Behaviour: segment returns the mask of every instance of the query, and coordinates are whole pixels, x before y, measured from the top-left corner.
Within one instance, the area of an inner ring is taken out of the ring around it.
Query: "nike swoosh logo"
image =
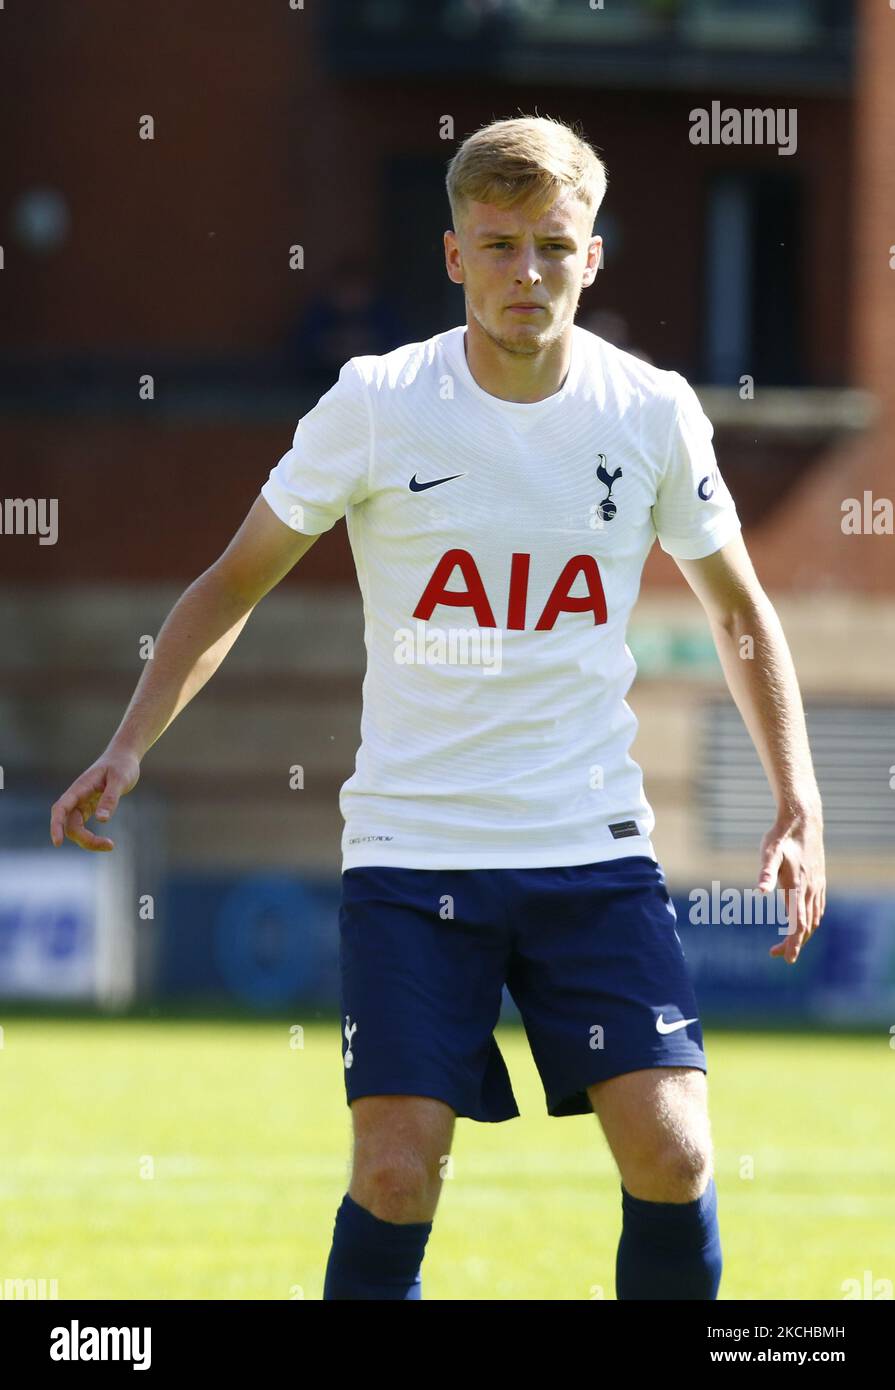
[[[409,483],[410,490],[414,492],[420,492],[443,483],[465,475],[459,474],[446,477],[427,482],[417,482],[416,473]]]
[[[689,1024],[697,1022],[697,1018],[679,1020],[669,1023],[665,1022],[661,1012],[656,1021],[656,1029],[659,1034],[670,1034],[681,1029]]]

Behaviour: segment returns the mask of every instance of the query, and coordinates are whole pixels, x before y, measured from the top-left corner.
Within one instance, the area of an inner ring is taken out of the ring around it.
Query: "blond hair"
[[[537,220],[563,192],[569,192],[591,211],[591,226],[607,189],[607,177],[604,165],[579,129],[550,117],[525,116],[517,118],[493,121],[467,136],[448,164],[446,184],[455,230],[469,202],[484,202],[503,208],[521,205]]]

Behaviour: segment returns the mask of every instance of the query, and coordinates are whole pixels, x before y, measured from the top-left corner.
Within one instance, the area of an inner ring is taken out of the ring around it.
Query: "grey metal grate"
[[[813,760],[824,807],[825,841],[831,847],[876,851],[895,848],[895,775],[891,770],[895,765],[895,705],[806,701],[806,719]],[[718,848],[739,849],[754,844],[775,820],[775,805],[765,774],[736,706],[728,700],[708,700],[703,707],[701,747],[695,788],[705,844]]]

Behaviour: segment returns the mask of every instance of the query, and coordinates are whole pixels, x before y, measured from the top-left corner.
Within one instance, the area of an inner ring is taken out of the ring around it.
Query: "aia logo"
[[[456,548],[446,552],[438,562],[413,613],[414,618],[429,620],[437,605],[471,609],[478,628],[497,628],[494,611],[475,560],[468,550]],[[561,571],[534,626],[534,630],[552,630],[559,615],[564,612],[593,613],[594,626],[607,622],[605,595],[596,559],[587,553],[571,557]],[[506,607],[506,629],[523,631],[526,627],[529,579],[532,556],[527,553],[512,553]],[[458,568],[466,588],[448,590],[447,585]],[[581,575],[588,592],[581,596],[572,596],[570,592]]]

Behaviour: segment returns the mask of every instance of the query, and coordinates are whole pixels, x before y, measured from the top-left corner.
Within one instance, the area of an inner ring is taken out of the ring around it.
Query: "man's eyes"
[[[545,249],[569,250],[565,243],[547,243]],[[488,244],[489,248],[504,247],[511,244],[505,241],[501,241]]]

